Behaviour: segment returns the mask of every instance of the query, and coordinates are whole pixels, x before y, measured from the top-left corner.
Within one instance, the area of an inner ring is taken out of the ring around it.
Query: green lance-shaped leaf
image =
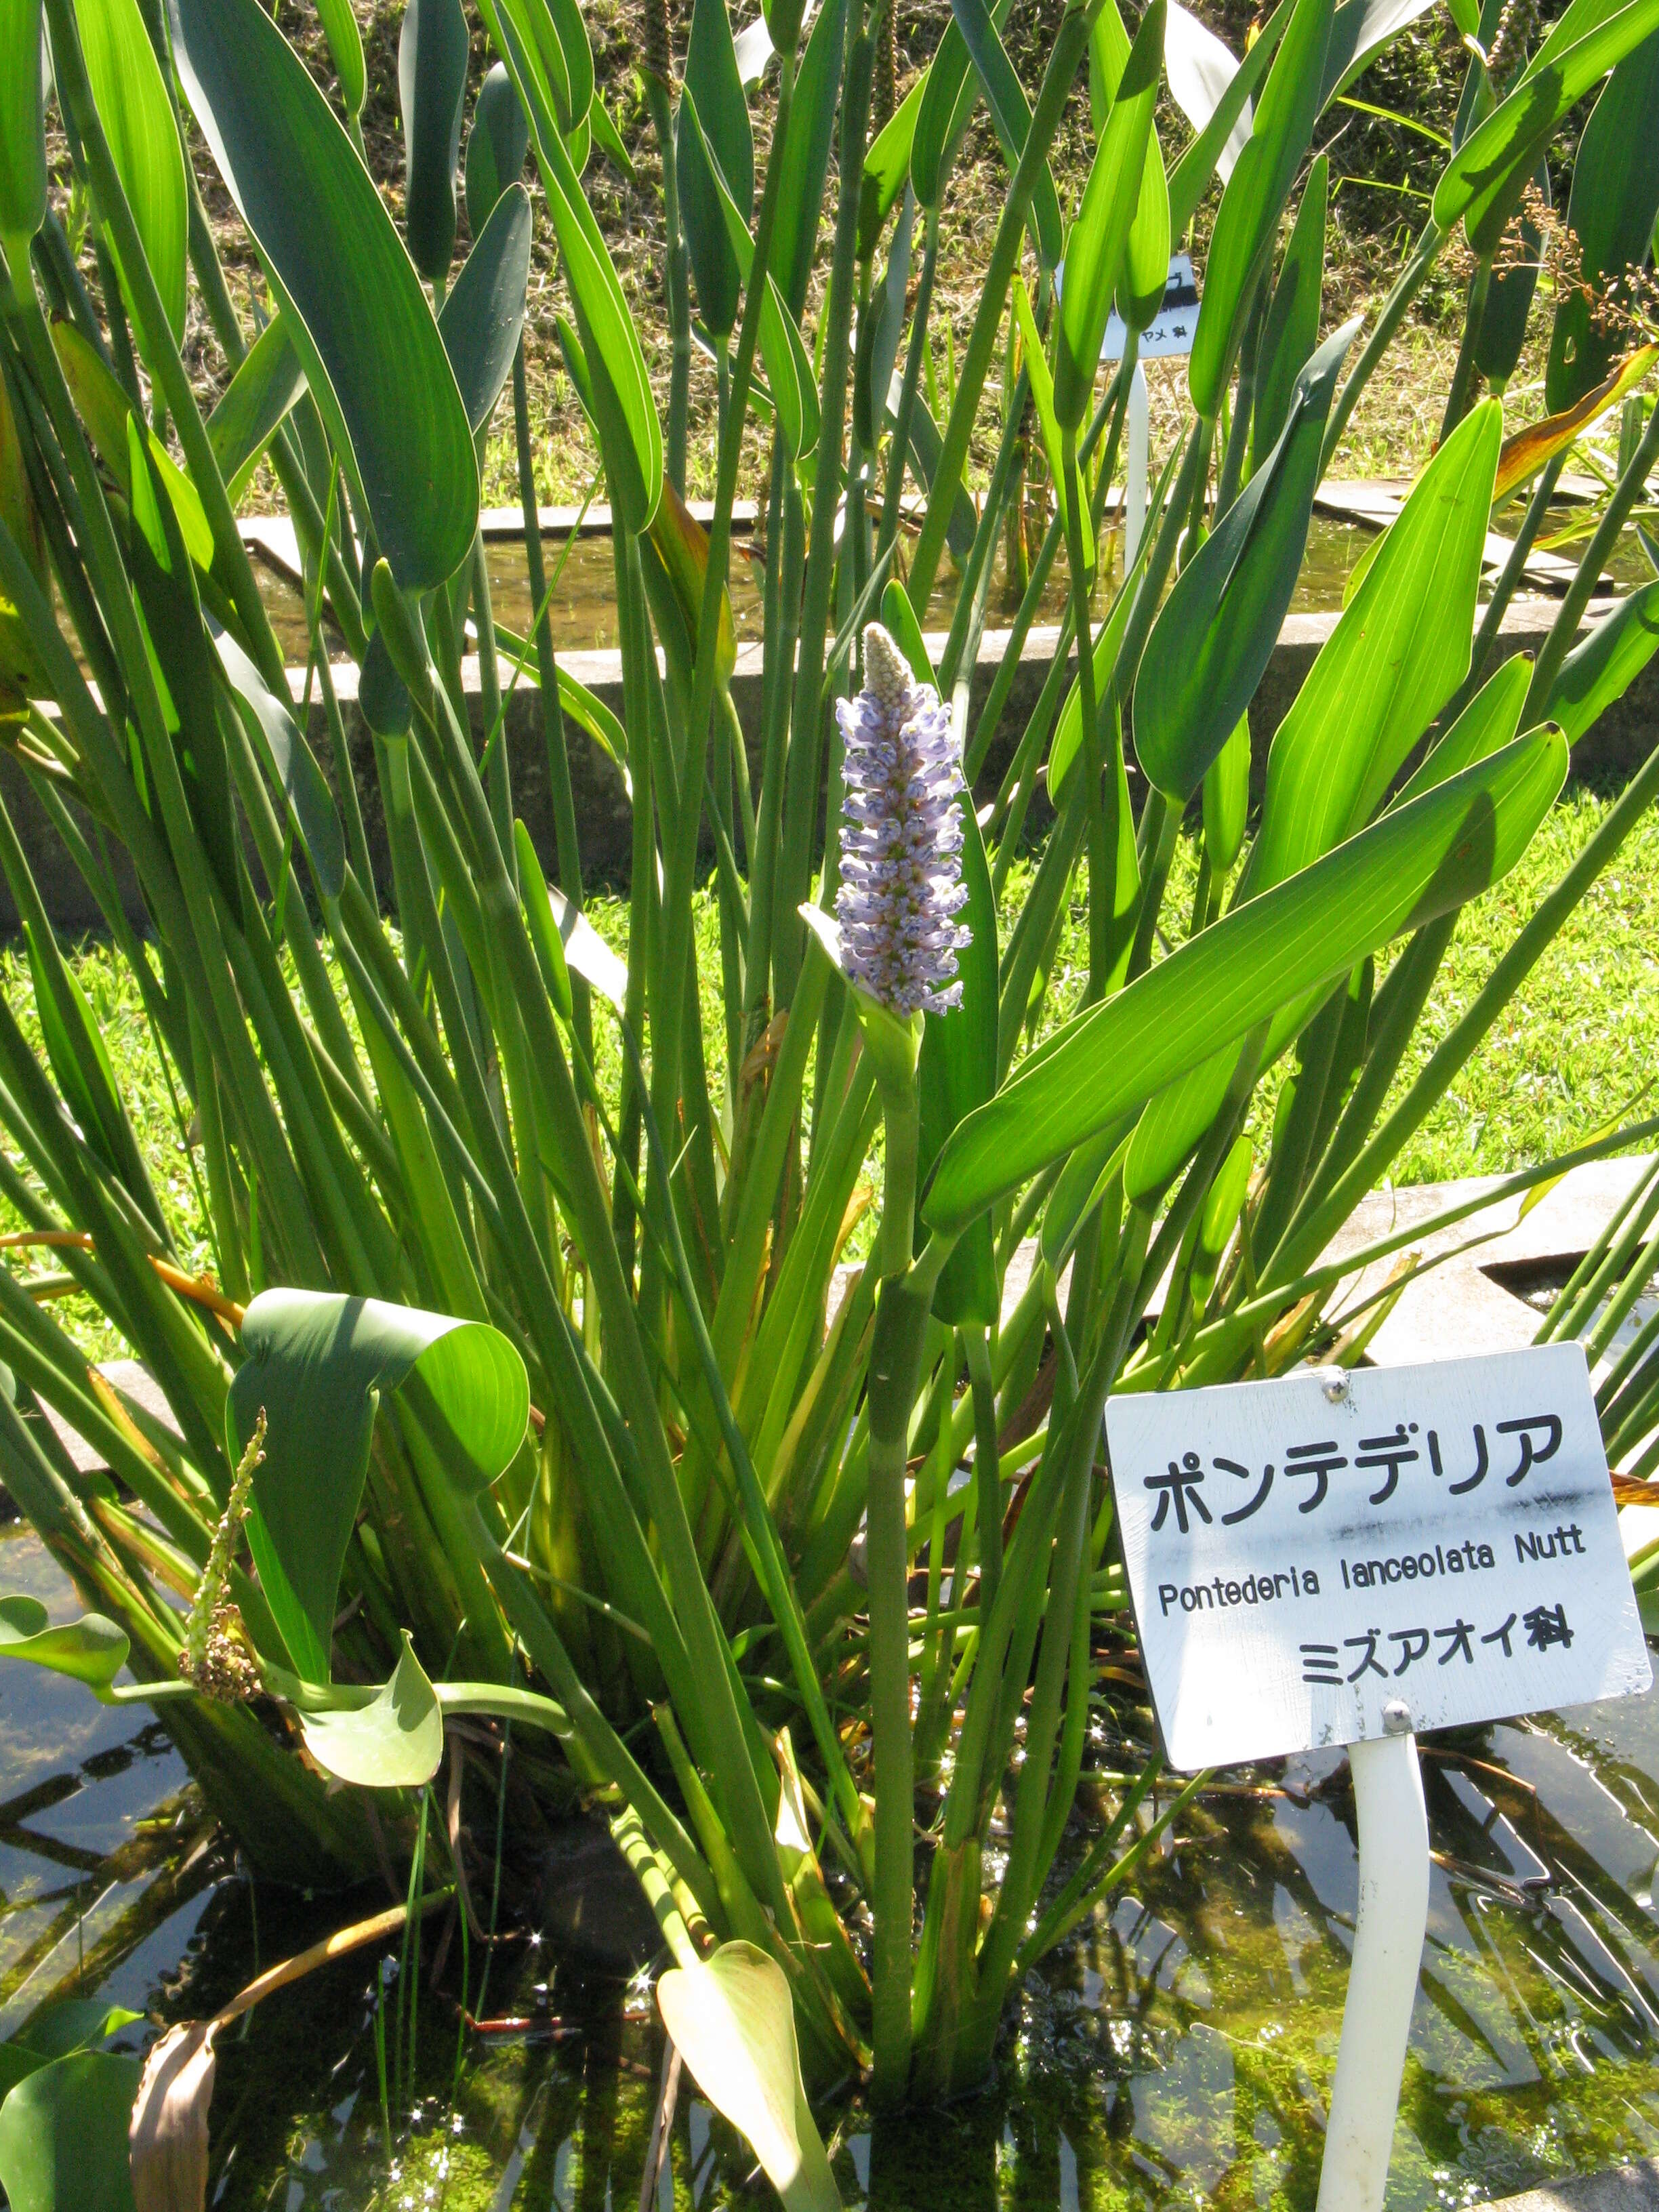
[[[262,332],[245,356],[205,426],[214,456],[233,504],[240,499],[272,435],[306,389],[305,368],[292,342],[285,318],[279,314]]]
[[[188,202],[183,155],[170,98],[137,0],[76,0],[76,18],[88,76],[110,150],[175,342],[182,339],[185,325]]]
[[[1534,58],[1517,85],[1454,154],[1437,186],[1432,204],[1433,221],[1443,232],[1462,219],[1476,254],[1493,252],[1528,179],[1570,108],[1659,27],[1659,0],[1630,0],[1628,4],[1603,17],[1573,43],[1557,43],[1559,34],[1575,25],[1571,8]]]
[[[1039,428],[1060,513],[1068,522],[1073,488],[1063,464],[1063,442],[1054,383],[1023,276],[1015,276],[1012,287],[1014,311],[1022,345],[1022,356],[1038,419]],[[1095,544],[1086,492],[1079,514],[1085,570],[1092,575],[1095,566]]]
[[[1324,67],[1320,104],[1322,111],[1367,68],[1382,50],[1434,5],[1434,0],[1340,0],[1333,15]]]
[[[1148,779],[1182,806],[1193,797],[1249,705],[1269,660],[1295,589],[1319,477],[1325,428],[1341,365],[1359,325],[1356,319],[1328,340],[1296,380],[1279,441],[1213,532],[1186,566],[1157,617],[1140,662],[1134,696],[1134,738],[1137,755]]]
[[[147,441],[150,435],[135,416],[126,422],[131,506],[131,567],[149,641],[162,684],[162,707],[193,823],[232,915],[242,920],[242,890],[238,863],[239,845],[228,750],[218,720],[212,659],[204,630],[193,566],[172,503]]]
[[[1171,233],[1169,191],[1160,144],[1155,126],[1149,131],[1139,196],[1126,243],[1123,266],[1117,289],[1117,307],[1127,328],[1139,333],[1155,319],[1167,289]]]
[[[1495,391],[1501,392],[1515,372],[1525,341],[1526,329],[1544,257],[1544,233],[1524,206],[1518,218],[1519,241],[1516,258],[1492,269],[1474,349],[1474,366],[1479,375]],[[1548,161],[1546,158],[1540,161],[1532,180],[1546,210],[1553,205]]]
[[[1325,252],[1328,162],[1322,152],[1312,163],[1263,327],[1258,352],[1250,447],[1252,470],[1258,468],[1282,434],[1297,378],[1317,343]]]
[[[532,222],[530,198],[521,185],[514,184],[501,195],[443,305],[438,325],[474,434],[484,429],[511,369],[522,331],[530,265]]]
[[[1281,0],[1241,63],[1191,15],[1173,2],[1166,37],[1166,60],[1171,70],[1170,90],[1198,134],[1181,157],[1170,178],[1172,234],[1182,234],[1213,173],[1219,173],[1224,185],[1252,132],[1254,117],[1249,103],[1271,64],[1293,11],[1293,0]]]
[[[957,975],[963,985],[962,1001],[945,1014],[926,1013],[918,1067],[920,1111],[918,1182],[922,1186],[951,1132],[970,1113],[993,1097],[997,1082],[999,992],[996,909],[988,866],[970,791],[963,785],[954,800],[963,830],[961,872],[969,896],[957,918],[972,934],[957,955]],[[950,1324],[995,1324],[1000,1307],[989,1212],[970,1224],[951,1253],[935,1289],[933,1310],[938,1318]],[[911,612],[902,586],[890,583],[885,595]]]
[[[1275,737],[1270,751],[1261,827],[1247,866],[1248,892],[1276,883],[1346,837],[1369,818],[1413,744],[1468,672],[1475,602],[1502,424],[1502,406],[1492,400],[1470,413],[1431,460],[1378,548],[1362,585],[1339,621]]]
[[[398,1662],[389,1680],[368,1698],[343,1692],[340,1702],[319,1709],[308,1699],[297,1712],[305,1747],[320,1767],[341,1782],[374,1789],[419,1788],[433,1777],[441,1759],[444,1743],[442,1717],[438,1700],[405,1631]]]
[[[899,345],[902,335],[910,272],[915,210],[914,193],[907,189],[899,219],[894,228],[887,264],[868,308],[860,317],[854,377],[854,412],[858,437],[866,451],[875,452],[884,416],[884,403],[892,388]]]
[[[625,526],[637,534],[649,526],[663,481],[662,431],[642,350],[615,270],[561,131],[556,101],[546,72],[550,51],[565,56],[542,0],[480,0],[480,7],[530,122],[546,197],[577,314],[583,358],[613,507]],[[526,26],[546,25],[543,46],[532,45]],[[592,96],[591,83],[581,112],[584,123]]]
[[[1063,287],[1059,305],[1054,407],[1061,426],[1076,430],[1089,406],[1111,303],[1123,272],[1127,242],[1141,197],[1162,62],[1166,0],[1151,0],[1132,44],[1066,246]]]
[[[577,973],[620,1012],[625,1008],[628,988],[627,965],[599,934],[579,908],[545,880],[530,836],[521,821],[514,821],[515,843],[526,921],[550,998],[563,1020],[573,1018],[568,972]]]
[[[379,544],[403,588],[428,589],[447,580],[470,552],[479,504],[477,464],[464,407],[419,279],[362,161],[308,73],[256,0],[169,0],[174,58],[191,106],[268,270],[336,446],[354,471]]]
[[[743,272],[727,233],[720,186],[712,172],[714,165],[746,228],[753,210],[753,141],[726,0],[694,0],[684,84],[695,106],[695,119],[689,121],[683,104],[677,125],[675,164],[688,252],[704,322],[717,338],[727,338],[735,325]]]
[[[1010,175],[1017,169],[1030,132],[1031,112],[1029,100],[1004,47],[994,20],[984,0],[952,0],[952,15],[963,35],[981,86]],[[1030,215],[1033,241],[1043,269],[1053,270],[1060,258],[1063,239],[1060,205],[1050,167],[1044,161],[1031,195]],[[1157,12],[1161,21],[1163,0],[1153,0],[1150,12]]]
[[[1390,803],[1391,807],[1401,806],[1478,761],[1498,750],[1516,736],[1531,677],[1532,664],[1528,655],[1516,654],[1505,660],[1480,690]]]
[[[595,88],[592,52],[577,0],[493,0],[503,29],[514,42],[511,54],[499,36],[495,40],[524,100],[526,87],[518,81],[517,70],[526,70],[534,82],[538,99],[546,106],[561,137],[572,143],[573,161],[579,172],[582,163],[574,150],[586,133]],[[489,6],[482,9],[494,35],[496,27]]]
[[[341,92],[342,101],[349,116],[359,117],[366,97],[366,68],[362,37],[350,0],[317,0],[318,10]]]
[[[1598,99],[1576,150],[1567,217],[1586,283],[1597,287],[1645,260],[1659,212],[1659,33],[1655,33],[1618,64]],[[1559,286],[1546,379],[1545,398],[1550,413],[1562,412],[1589,392],[1606,375],[1620,343],[1615,327],[1599,328],[1591,313],[1591,301],[1577,285]]]
[[[334,800],[321,769],[289,707],[268,690],[254,664],[229,634],[212,625],[212,635],[222,672],[241,721],[285,798],[321,896],[326,900],[337,899],[343,887],[345,860],[343,836]]]
[[[1251,747],[1248,715],[1243,715],[1206,771],[1203,783],[1202,813],[1205,848],[1214,879],[1219,881],[1231,870],[1243,845],[1248,814]]]
[[[326,1681],[339,1576],[366,1478],[373,1425],[380,1395],[416,1376],[441,1431],[434,1440],[451,1475],[481,1487],[497,1477],[520,1449],[528,1417],[527,1382],[521,1360],[507,1340],[490,1327],[376,1301],[291,1289],[264,1291],[248,1308],[240,1331],[246,1357],[232,1383],[226,1407],[227,1444],[233,1462],[240,1459],[261,1409],[266,1413],[265,1457],[255,1474],[248,1532],[261,1583],[298,1672],[308,1680]]]
[[[840,2212],[841,2200],[802,2084],[791,1993],[781,1966],[756,1945],[738,1939],[723,1943],[705,1960],[689,1959],[660,1976],[657,1999],[670,2036],[703,2095],[744,2136],[788,2212]]]
[[[469,223],[475,239],[480,235],[503,191],[521,179],[530,137],[529,123],[504,64],[498,61],[487,70],[477,96],[465,160],[465,187]]]
[[[32,1596],[19,1595],[0,1597],[0,1658],[26,1661],[72,1678],[88,1686],[103,1702],[128,1656],[129,1640],[123,1630],[100,1614],[88,1613],[70,1623],[52,1626],[46,1607]]]
[[[399,35],[398,81],[406,161],[405,232],[411,259],[429,283],[445,279],[453,257],[456,227],[455,190],[469,40],[459,0],[408,0]]]
[[[760,347],[785,444],[793,459],[802,459],[816,450],[820,426],[818,393],[811,356],[781,289],[769,273],[761,313]],[[696,138],[704,172],[724,223],[727,243],[741,280],[748,281],[755,246],[743,211],[727,183],[717,152],[702,129],[701,113],[689,81],[682,88],[677,129],[681,138]]]
[[[169,498],[177,523],[192,561],[204,571],[211,567],[214,551],[212,535],[198,493],[148,425],[140,425],[124,389],[91,343],[73,324],[61,320],[52,323],[53,341],[64,377],[98,458],[109,471],[129,503],[133,496],[129,437],[134,428],[142,428],[149,458]]]
[[[1279,216],[1318,113],[1333,10],[1332,0],[1295,0],[1294,11],[1257,103],[1251,137],[1234,167],[1216,217],[1189,372],[1189,386],[1195,408],[1213,421],[1221,404],[1224,378],[1239,336],[1237,325],[1265,256],[1271,248]]]
[[[860,258],[867,258],[873,252],[885,222],[910,179],[911,155],[916,121],[927,81],[926,72],[914,84],[873,140],[866,158],[861,189],[858,246]]]
[[[0,2181],[13,2212],[135,2212],[129,2161],[128,2127],[143,2069],[134,2056],[80,2051],[32,2072],[9,2094],[0,2109]]]
[[[1601,713],[1621,696],[1659,648],[1659,580],[1632,592],[1593,628],[1565,658],[1549,696],[1546,716],[1560,725],[1570,744],[1575,744],[1591,729]]]
[[[46,206],[46,174],[41,52],[42,0],[0,0],[0,241],[28,241],[40,227]]]
[[[840,94],[848,0],[829,0],[817,12],[799,65],[777,199],[770,266],[786,307],[798,323],[805,311]],[[945,38],[955,30],[947,25]]]
[[[922,1210],[931,1226],[961,1230],[983,1208],[1270,1018],[1277,1009],[1346,973],[1365,954],[1468,901],[1506,873],[1522,853],[1565,777],[1566,746],[1558,730],[1537,730],[1386,817],[1297,875],[1232,910],[1109,1000],[1073,1020],[1031,1055],[992,1103],[969,1117],[948,1141]]]

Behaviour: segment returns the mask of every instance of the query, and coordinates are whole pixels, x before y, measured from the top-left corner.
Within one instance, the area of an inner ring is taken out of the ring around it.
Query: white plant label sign
[[[1150,1686],[1170,1764],[1184,1771],[1644,1692],[1652,1680],[1581,1346],[1566,1343],[1487,1357],[1341,1374],[1306,1370],[1276,1381],[1109,1399],[1106,1424],[1119,1525]]]
[[[1140,335],[1138,350],[1140,360],[1190,356],[1200,306],[1200,296],[1190,256],[1181,252],[1171,256],[1164,301],[1152,321]],[[1103,362],[1121,359],[1127,335],[1124,322],[1114,307],[1108,320],[1102,349]]]

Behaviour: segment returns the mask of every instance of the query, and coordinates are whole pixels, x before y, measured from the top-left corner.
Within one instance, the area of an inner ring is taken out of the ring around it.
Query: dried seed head
[[[845,745],[845,784],[841,879],[836,904],[844,969],[852,981],[888,1010],[907,1019],[919,1011],[944,1012],[961,1001],[957,956],[971,933],[954,919],[969,896],[961,878],[962,823],[954,801],[960,777],[947,712],[932,686],[917,685],[902,653],[884,628],[872,623],[863,635],[866,686],[855,700],[836,704]]]
[[[1539,25],[1539,0],[1506,0],[1491,47],[1487,65],[1494,91],[1501,100],[1509,88],[1511,78],[1519,74]]]

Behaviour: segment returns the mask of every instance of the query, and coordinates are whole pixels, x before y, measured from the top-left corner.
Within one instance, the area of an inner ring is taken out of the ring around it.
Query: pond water
[[[1241,1773],[1197,1805],[1146,1876],[1027,1980],[992,2089],[916,2120],[873,2124],[855,2102],[835,2115],[834,2161],[848,2207],[1078,2212],[1083,2208],[1311,2208],[1352,1937],[1357,1876],[1346,1761],[1338,1753]],[[1424,1760],[1436,1873],[1388,2198],[1389,2212],[1460,2205],[1659,2149],[1659,1701],[1651,1697],[1436,1741]],[[382,2127],[374,2009],[382,1987],[393,2027],[398,1991],[376,1953],[362,1951],[269,2001],[221,2044],[208,2203],[224,2211],[629,2212],[638,2203],[663,2052],[644,1984],[602,1977],[545,1944],[515,1944],[498,1953],[483,2002],[472,1957],[473,2005],[501,2027],[459,2043],[458,1946],[388,2056],[389,2148]],[[19,1667],[0,1680],[0,2033],[10,2033],[51,1994],[95,1989],[166,2020],[207,2014],[258,1969],[382,1905],[383,1894],[313,1901],[246,1882],[202,1817],[163,1733],[98,1707],[76,1686]],[[733,2135],[688,2087],[678,2101],[655,2212],[769,2200]],[[0,1529],[0,1586],[73,1610],[67,1588],[29,1531]],[[1103,1717],[1115,1730],[1135,1724],[1133,1685]]]
[[[559,651],[611,649],[617,644],[612,553],[608,534],[579,536],[568,554],[549,605],[554,642]],[[1339,610],[1349,575],[1376,533],[1361,525],[1318,513],[1313,517],[1291,607],[1295,613]],[[520,540],[507,537],[485,541],[495,619],[521,635],[535,615]],[[262,560],[254,567],[279,641],[289,662],[302,665],[307,656],[307,629],[300,592]],[[744,533],[734,538],[731,587],[736,633],[741,641],[763,635],[763,570]],[[998,553],[988,623],[993,629],[1011,625],[1022,596],[1008,581],[1006,544]],[[948,561],[930,599],[925,629],[943,633],[950,628],[958,580]],[[1648,579],[1650,573],[1632,536],[1627,532],[1609,565],[1608,574],[1622,588]],[[1064,610],[1069,588],[1063,554],[1055,562],[1041,601],[1038,623],[1056,623]],[[1115,530],[1109,538],[1109,582],[1114,588],[1121,574],[1121,537]],[[549,539],[544,548],[550,575],[564,541]]]

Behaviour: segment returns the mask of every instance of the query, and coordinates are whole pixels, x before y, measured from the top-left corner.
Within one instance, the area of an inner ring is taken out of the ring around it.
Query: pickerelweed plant
[[[349,8],[323,9],[337,81],[331,99],[256,0],[0,0],[0,848],[33,972],[43,1058],[0,1006],[0,1187],[51,1276],[0,1271],[0,1468],[94,1612],[76,1625],[0,1600],[0,1650],[153,1702],[261,1869],[346,1880],[396,1846],[442,1755],[447,1720],[470,1715],[475,1761],[507,1729],[544,1798],[601,1811],[637,1871],[675,1960],[660,2001],[703,2087],[753,2140],[787,2198],[834,2196],[804,2087],[865,2075],[878,2104],[972,2086],[1022,1973],[1133,1871],[1190,1792],[1156,1794],[1101,1701],[1132,1640],[1101,1417],[1111,1389],[1165,1389],[1354,1359],[1417,1262],[1403,1232],[1388,1290],[1359,1308],[1326,1255],[1659,787],[1658,754],[1632,781],[1426,1063],[1404,1075],[1460,912],[1524,851],[1563,781],[1569,746],[1621,695],[1658,640],[1659,580],[1583,629],[1608,556],[1648,495],[1659,429],[1640,345],[1626,357],[1597,319],[1640,274],[1658,191],[1659,0],[1574,0],[1535,44],[1492,1],[1451,0],[1469,53],[1428,218],[1381,308],[1321,333],[1327,180],[1319,118],[1425,0],[1282,0],[1172,163],[1154,114],[1166,55],[1216,44],[1174,0],[1149,0],[1131,37],[1114,0],[1060,12],[1030,94],[1000,35],[1006,1],[959,0],[927,70],[888,112],[866,0],[776,1],[736,38],[725,0],[695,0],[681,77],[666,20],[650,9],[647,66],[666,246],[666,416],[582,182],[588,164],[627,156],[573,0],[479,0],[495,60],[473,106],[464,162],[471,250],[453,272],[468,25],[457,0],[410,0],[401,36],[401,236],[360,151],[364,60]],[[1291,601],[1316,493],[1356,402],[1454,236],[1469,259],[1463,349],[1440,439],[1273,736],[1253,815],[1249,713]],[[535,497],[523,305],[535,225],[557,252],[563,362],[610,503],[623,711],[558,665]],[[216,1261],[211,1279],[181,1265],[178,1231],[34,882],[20,809],[43,809],[131,964]],[[1218,172],[1188,411],[1119,564],[1112,553],[1139,337]],[[1620,438],[1581,557],[1537,658],[1497,658],[1502,622],[1574,441],[1622,404]],[[1008,167],[970,330],[942,381],[932,319],[945,198],[963,133],[983,98]],[[573,729],[625,769],[633,839],[624,963],[584,920]],[[518,637],[493,616],[479,528],[479,452],[508,386],[536,620]],[[733,701],[727,584],[745,434],[766,440],[763,661],[757,733]],[[286,670],[234,513],[262,459],[280,484],[306,573],[311,653]],[[1606,79],[1576,149],[1572,245],[1549,284],[1511,247],[1540,161]],[[552,872],[514,810],[507,696],[532,671],[556,825]],[[48,1300],[67,1277],[161,1386],[170,1425],[91,1369]],[[264,272],[240,301],[185,155],[193,118]],[[1062,550],[1068,605],[1040,696],[1003,744],[1022,654]],[[1554,298],[1546,412],[1508,427],[1504,387],[1535,302]],[[691,379],[713,357],[715,489],[706,524],[684,502]],[[1092,165],[1068,224],[1048,158],[1067,106],[1087,105]],[[720,1016],[706,1030],[693,968],[694,897],[713,863]],[[1032,518],[1036,550],[1000,653],[989,653],[1000,549]],[[205,319],[228,379],[204,416],[179,352],[188,311]],[[1191,915],[1173,913],[1170,866],[1183,819],[1202,820]],[[1055,971],[1071,908],[1086,902],[1089,959],[1075,999]],[[1052,810],[1022,902],[1010,872],[1041,787]],[[45,84],[67,149],[69,192],[47,188]],[[88,1475],[40,1416],[49,1409],[101,1455]],[[942,575],[957,580],[942,640],[921,617]],[[1527,501],[1484,587],[1488,532]]]

